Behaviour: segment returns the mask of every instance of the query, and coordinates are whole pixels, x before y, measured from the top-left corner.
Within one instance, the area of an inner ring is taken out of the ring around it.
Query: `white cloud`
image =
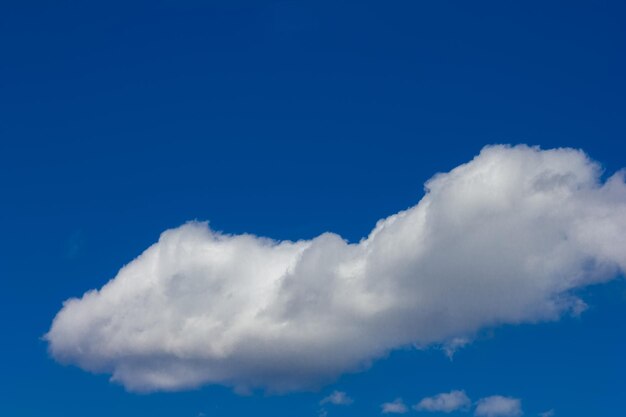
[[[555,411],[552,409],[541,413],[539,413],[539,415],[541,417],[551,417],[555,416]]]
[[[430,397],[423,398],[418,404],[414,406],[414,409],[418,411],[443,412],[448,413],[458,410],[467,410],[471,405],[471,401],[464,391],[458,390],[454,390],[448,393],[443,393]]]
[[[324,404],[329,403],[335,405],[348,405],[353,403],[353,399],[348,396],[345,392],[339,391],[335,391],[320,401],[320,404]]]
[[[521,407],[521,401],[515,398],[496,395],[481,399],[477,403],[474,415],[478,417],[520,417],[523,413]]]
[[[54,359],[94,372],[104,372],[131,391],[176,390],[207,384],[228,384],[241,392],[260,386],[272,391],[285,391],[315,387],[332,380],[342,373],[360,369],[392,349],[404,346],[455,346],[485,327],[557,319],[563,314],[577,314],[586,306],[572,291],[581,287],[611,279],[626,269],[626,187],[622,173],[600,182],[600,168],[580,151],[565,149],[542,151],[532,147],[486,147],[475,159],[427,182],[425,195],[417,205],[380,221],[367,237],[357,243],[349,243],[334,233],[325,233],[309,241],[276,241],[251,235],[227,235],[211,230],[206,224],[193,222],[164,232],[158,241],[125,267],[105,286],[66,301],[45,336]]]
[[[405,414],[408,410],[407,406],[404,403],[402,399],[398,398],[391,402],[381,404],[382,414]]]
[[[470,343],[469,339],[465,337],[457,337],[447,341],[442,345],[442,349],[448,358],[451,360],[453,359],[455,353],[460,349]]]

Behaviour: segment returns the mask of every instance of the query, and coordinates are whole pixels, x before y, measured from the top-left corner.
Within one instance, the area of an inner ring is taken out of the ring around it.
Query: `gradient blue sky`
[[[209,220],[214,228],[233,233],[248,232],[280,239],[310,238],[330,229],[355,242],[368,232],[378,219],[418,203],[426,179],[470,159],[490,143],[526,143],[547,148],[565,146],[583,149],[610,173],[626,166],[626,8],[623,2],[301,1],[264,2],[186,0],[133,2],[4,2],[0,7],[0,224],[4,235],[0,242],[0,311],[3,332],[0,416],[180,416],[318,416],[320,400],[334,390],[345,391],[355,402],[348,406],[325,406],[329,416],[379,416],[380,404],[401,396],[410,405],[425,396],[461,388],[474,400],[494,393],[520,398],[527,416],[554,409],[557,416],[623,416],[626,363],[626,286],[623,280],[583,290],[589,309],[579,318],[567,318],[555,323],[502,327],[486,333],[450,361],[439,351],[402,350],[376,362],[368,371],[348,375],[317,392],[267,396],[260,392],[241,397],[222,387],[210,386],[187,392],[137,395],[108,382],[108,377],[57,364],[48,355],[42,338],[63,300],[104,284],[125,264],[158,239],[160,232],[192,219]]]

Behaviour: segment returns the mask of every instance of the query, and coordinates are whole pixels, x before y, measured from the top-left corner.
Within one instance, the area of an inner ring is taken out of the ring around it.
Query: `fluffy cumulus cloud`
[[[408,411],[408,407],[406,406],[401,398],[398,398],[391,402],[383,403],[381,406],[381,410],[383,414],[403,414]]]
[[[448,413],[459,410],[467,410],[471,405],[471,401],[464,391],[454,390],[448,393],[443,393],[430,397],[423,398],[420,402],[413,407],[416,411],[443,412]]]
[[[496,395],[481,399],[477,403],[474,415],[478,417],[518,417],[522,415],[521,401],[515,398]]]
[[[349,405],[353,403],[353,399],[348,396],[345,392],[339,391],[335,391],[320,401],[320,404],[346,405]]]
[[[311,240],[277,241],[248,234],[232,235],[216,232],[203,223],[192,222],[163,233],[158,241],[125,267],[106,285],[66,301],[45,336],[54,359],[94,372],[108,373],[130,391],[177,390],[207,384],[221,384],[243,389],[261,387],[275,392],[310,388],[333,380],[343,372],[358,370],[394,348],[408,346],[455,345],[456,341],[469,341],[479,329],[498,325],[554,320],[565,314],[579,314],[586,306],[573,290],[615,277],[626,270],[626,186],[621,172],[602,182],[600,168],[581,151],[569,149],[542,150],[525,146],[495,146],[486,148],[470,162],[429,179],[420,203],[379,221],[369,235],[352,244],[333,233],[325,233]]]

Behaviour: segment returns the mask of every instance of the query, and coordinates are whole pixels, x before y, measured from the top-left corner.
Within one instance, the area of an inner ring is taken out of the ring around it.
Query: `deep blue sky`
[[[499,328],[460,352],[451,363],[440,351],[402,351],[376,363],[370,371],[346,376],[320,392],[265,397],[261,392],[244,398],[218,386],[189,392],[138,395],[75,368],[61,366],[49,358],[41,339],[64,299],[98,287],[158,238],[161,231],[192,219],[209,220],[213,228],[233,233],[247,232],[283,239],[309,238],[330,230],[354,241],[366,234],[378,219],[416,203],[423,194],[423,181],[470,159],[487,143],[514,143],[582,148],[611,172],[626,166],[626,5],[622,2],[534,2],[360,1],[264,2],[186,0],[134,2],[3,2],[0,6],[0,217],[0,311],[3,332],[0,416],[191,416],[317,416],[319,399],[338,388],[356,399],[352,406],[328,408],[329,416],[379,416],[379,404],[399,396],[412,404],[422,397],[455,388],[465,389],[472,398],[495,394],[521,397],[527,416],[553,408],[559,416],[623,416],[626,286],[622,281],[586,290],[589,309],[581,318],[540,325]]]

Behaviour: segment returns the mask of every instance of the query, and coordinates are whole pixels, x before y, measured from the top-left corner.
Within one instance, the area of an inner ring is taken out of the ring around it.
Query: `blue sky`
[[[0,186],[2,190],[0,257],[3,379],[0,414],[8,416],[247,416],[251,414],[281,416],[378,416],[382,404],[401,397],[409,407],[427,396],[463,389],[473,402],[495,394],[520,399],[525,416],[553,410],[556,416],[623,415],[626,290],[622,276],[605,284],[580,286],[573,292],[589,306],[578,318],[565,314],[557,321],[483,327],[450,361],[438,346],[422,350],[397,346],[359,372],[345,371],[315,389],[269,396],[261,387],[244,396],[216,383],[178,392],[133,393],[103,374],[94,375],[75,366],[63,366],[50,357],[44,337],[64,300],[102,286],[158,239],[161,232],[192,220],[209,221],[212,229],[232,234],[249,233],[281,240],[312,239],[329,230],[354,243],[367,236],[378,220],[417,204],[424,195],[424,183],[437,172],[446,172],[474,158],[485,145],[504,143],[582,149],[604,169],[602,181],[626,165],[626,33],[624,5],[619,2],[259,2],[195,0],[90,4],[83,2],[20,2],[0,5]],[[354,401],[349,405],[319,404],[332,391],[343,391]],[[474,409],[449,415],[473,415]],[[411,410],[405,415],[431,415]]]

